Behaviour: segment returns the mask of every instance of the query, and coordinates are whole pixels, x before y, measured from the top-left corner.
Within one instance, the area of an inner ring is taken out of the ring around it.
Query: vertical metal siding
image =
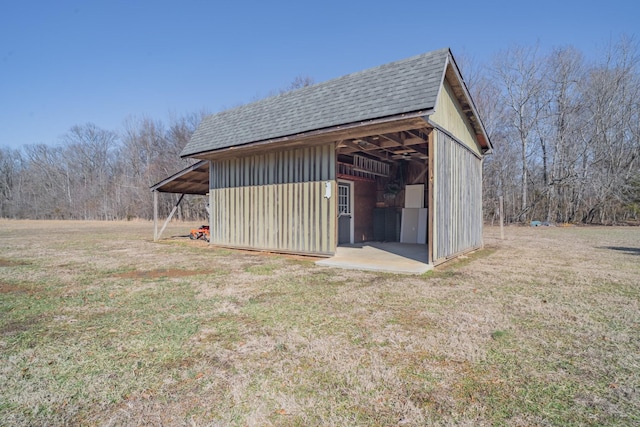
[[[436,134],[436,155],[435,164],[436,184],[434,202],[434,262],[441,261],[453,255],[482,246],[482,160],[465,148],[461,143],[439,130],[435,130]]]
[[[303,148],[213,162],[212,168],[214,172],[210,183],[211,205],[211,243],[226,246],[305,253],[330,254],[334,252],[336,244],[335,237],[335,152],[334,143],[321,146]],[[331,199],[324,198],[326,181],[332,182],[333,189]]]

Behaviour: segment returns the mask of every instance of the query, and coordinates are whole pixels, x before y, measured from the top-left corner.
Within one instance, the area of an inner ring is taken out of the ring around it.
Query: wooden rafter
[[[427,148],[420,147],[416,146],[411,146],[412,149],[417,152],[423,156],[428,157],[428,152]]]
[[[390,148],[390,146],[385,146],[380,139],[376,140],[371,137],[367,137],[362,139],[369,144],[383,151],[387,152],[391,154],[396,154],[395,151]]]
[[[430,128],[422,126],[418,128],[397,130],[390,129],[382,132],[377,132],[364,136],[345,139],[340,140],[337,144],[337,148],[341,154],[352,155],[359,153],[387,162],[391,161],[404,160],[411,161],[423,164],[424,160],[428,158],[428,152],[427,145]]]
[[[385,139],[394,143],[397,145],[402,146],[405,144],[400,136],[396,137],[395,135],[385,134],[381,134],[380,136]]]
[[[347,146],[356,151],[351,151],[351,153],[357,152],[361,152],[375,157],[382,160],[389,160],[389,154],[383,150],[376,146],[367,142],[362,139],[359,139],[358,142],[353,141],[348,141]],[[366,144],[360,144],[359,142],[364,142]]]

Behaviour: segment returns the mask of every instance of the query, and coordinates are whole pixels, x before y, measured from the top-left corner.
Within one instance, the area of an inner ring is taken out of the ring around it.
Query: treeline
[[[498,212],[499,198],[503,196],[506,222],[548,221],[555,223],[587,223],[607,224],[638,223],[640,212],[640,79],[638,46],[632,40],[624,38],[594,60],[587,60],[581,52],[572,47],[559,48],[542,55],[536,47],[513,47],[497,54],[489,66],[472,68],[468,76],[470,89],[494,146],[494,153],[486,158],[484,166],[484,203],[485,221],[494,221]]]
[[[574,47],[559,48],[542,54],[537,47],[513,47],[498,53],[490,64],[475,67],[460,58],[463,72],[495,149],[484,162],[484,220],[491,222],[497,219],[499,199],[503,197],[506,222],[548,221],[555,223],[597,223],[604,224],[637,223],[640,216],[640,78],[638,46],[631,40],[624,38],[597,58],[588,60]],[[194,162],[178,156],[203,116],[202,112],[173,118],[166,123],[148,118],[130,119],[118,130],[104,130],[92,124],[73,126],[57,145],[28,145],[19,149],[0,149],[0,216],[8,218],[61,219],[112,219],[153,218],[153,207],[150,186]],[[177,218],[196,219],[205,218],[204,202],[200,196],[183,200]],[[164,216],[171,210],[178,195],[161,195],[160,214]],[[310,77],[297,77],[283,92],[312,84]]]
[[[19,149],[0,149],[0,217],[10,218],[43,219],[128,220],[136,218],[153,219],[153,208],[151,186],[195,161],[180,159],[179,154],[197,127],[204,113],[195,113],[179,117],[173,117],[166,123],[148,118],[129,118],[119,131],[102,129],[91,123],[72,127],[55,146],[43,144],[27,145]],[[205,203],[202,197],[186,197],[176,214],[180,218],[191,220],[206,218]],[[178,195],[161,194],[159,206],[160,214],[166,217],[176,202]]]

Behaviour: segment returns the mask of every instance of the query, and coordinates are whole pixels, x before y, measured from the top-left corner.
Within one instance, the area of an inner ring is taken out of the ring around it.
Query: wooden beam
[[[429,155],[428,162],[428,178],[427,182],[428,188],[427,194],[428,206],[428,223],[427,227],[428,233],[427,239],[428,249],[428,260],[429,264],[433,264],[434,256],[434,235],[436,231],[434,226],[435,218],[435,214],[434,210],[438,207],[435,204],[435,196],[436,186],[434,182],[435,177],[434,172],[435,158],[435,132],[431,131],[428,136],[428,151]]]
[[[426,128],[424,129],[416,129],[403,131],[406,133],[410,135],[411,137],[420,139],[424,142],[427,142],[427,139],[424,139],[429,137],[428,136],[428,132],[429,134],[430,130]],[[425,133],[425,137],[423,137],[420,133]]]
[[[158,219],[158,191],[154,190],[153,193],[153,198],[154,220],[154,241],[158,241],[158,223],[157,225]]]
[[[159,240],[163,232],[175,213],[185,194],[181,194],[181,195],[178,200],[171,212],[160,231],[157,236],[156,241]]]
[[[427,163],[422,166],[424,166],[422,170],[418,176],[412,181],[412,184],[418,184],[419,182],[424,176],[428,170],[428,163]]]
[[[397,136],[395,135],[385,134],[379,135],[383,138],[394,143],[398,146],[406,147],[408,149],[403,151],[393,150],[394,155],[396,156],[399,154],[409,153],[412,156],[414,151],[421,155],[421,159],[423,157],[428,158],[428,150],[414,146],[421,143],[426,143],[426,141],[420,138],[413,136],[409,139],[403,139],[401,131]],[[410,135],[419,135],[413,133]]]
[[[406,139],[405,140],[405,146],[408,146],[420,144],[425,144],[426,142],[424,139],[415,137],[411,137]]]
[[[388,144],[384,144],[384,140],[375,140],[371,137],[362,138],[364,141],[373,146],[377,147],[381,150],[385,151],[393,155],[397,154],[394,150],[390,150],[389,147],[396,146],[398,146],[398,144],[394,144],[390,145]]]
[[[305,147],[338,141],[344,139],[353,139],[386,133],[390,133],[413,129],[424,129],[428,124],[422,116],[415,116],[404,119],[375,122],[370,124],[364,123],[360,124],[340,126],[333,128],[329,131],[322,130],[250,143],[238,146],[229,147],[214,151],[194,154],[189,157],[213,160],[265,153],[271,151],[305,146]]]
[[[386,148],[399,146],[403,145],[401,143],[394,140],[388,139],[390,138],[385,138],[381,135],[374,135],[367,138],[373,140],[376,144],[382,148]]]
[[[420,154],[424,156],[429,157],[428,149],[420,147],[415,146],[411,146],[411,149],[414,150]]]
[[[337,152],[340,154],[366,153],[373,156],[383,160],[388,160],[388,155],[385,153],[378,153],[374,151],[379,149],[375,146],[367,147],[362,146],[351,140],[346,140],[342,142],[342,148]]]
[[[364,153],[373,156],[381,160],[389,161],[388,160],[390,159],[389,153],[385,152],[387,151],[377,150],[361,151],[359,152]]]
[[[346,140],[342,142],[343,146],[344,147],[357,151],[363,151],[362,146],[361,148],[358,144],[351,140]]]
[[[401,137],[399,135],[398,137],[392,136],[388,134],[381,134],[380,136],[385,139],[394,143],[395,143],[396,146],[402,146],[405,144],[404,143]]]

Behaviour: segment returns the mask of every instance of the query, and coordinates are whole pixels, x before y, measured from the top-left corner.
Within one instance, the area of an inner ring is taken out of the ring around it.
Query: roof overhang
[[[159,182],[151,187],[151,191],[170,193],[205,195],[209,192],[209,161],[202,160],[194,164]]]
[[[393,116],[346,124],[265,140],[252,142],[245,144],[192,154],[182,157],[190,157],[202,159],[219,159],[238,156],[248,152],[253,152],[257,149],[276,149],[291,148],[299,146],[308,146],[369,136],[375,134],[379,134],[424,128],[427,124],[428,116],[433,113],[433,109],[427,109]]]

